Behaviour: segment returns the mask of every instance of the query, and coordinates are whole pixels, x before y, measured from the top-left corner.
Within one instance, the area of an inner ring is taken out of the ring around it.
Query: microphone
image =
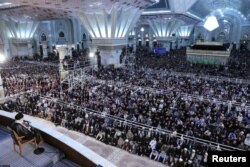
[[[30,124],[32,122],[25,120],[22,121],[25,123]]]

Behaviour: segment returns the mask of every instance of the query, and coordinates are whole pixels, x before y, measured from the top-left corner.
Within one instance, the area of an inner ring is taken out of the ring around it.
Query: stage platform
[[[195,64],[213,64],[226,65],[227,62],[229,58],[231,50],[231,45],[229,48],[225,47],[223,43],[215,42],[197,42],[193,47],[189,48],[188,47],[186,51],[187,55],[187,61],[188,61]]]
[[[157,161],[151,160],[150,161],[149,157],[135,155],[128,152],[119,148],[109,145],[107,145],[91,137],[87,136],[82,133],[70,130],[60,126],[55,126],[55,124],[49,121],[40,118],[34,117],[27,115],[25,115],[26,120],[30,121],[33,125],[37,126],[42,125],[44,126],[38,129],[45,131],[52,134],[57,138],[69,144],[72,148],[79,149],[85,154],[90,153],[87,156],[92,160],[96,162],[96,164],[100,164],[104,167],[166,167],[166,164]],[[55,164],[55,167],[70,167],[67,160],[63,159]],[[13,117],[16,113],[9,113],[4,111],[0,111],[0,115]],[[11,144],[9,149],[13,149]],[[66,166],[61,166],[62,164],[66,164]],[[95,155],[92,154],[91,151],[95,153]],[[62,136],[63,133],[66,136]],[[84,165],[80,167],[85,167]]]
[[[0,127],[0,166],[11,167],[79,167],[79,166],[68,160],[64,159],[64,154],[61,152],[56,148],[46,143],[44,143],[40,146],[45,149],[45,152],[39,155],[36,155],[33,153],[34,149],[34,145],[30,144],[26,144],[24,147],[23,151],[23,155],[21,155],[17,152],[15,151],[14,150],[13,145],[13,141],[10,135],[10,132],[2,127]],[[20,149],[16,146],[17,151]]]

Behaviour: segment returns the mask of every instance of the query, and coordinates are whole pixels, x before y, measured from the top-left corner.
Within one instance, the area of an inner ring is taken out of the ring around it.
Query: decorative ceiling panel
[[[170,0],[171,8],[172,11],[180,13],[186,13],[190,7],[191,7],[199,0]]]
[[[145,15],[140,17],[139,24],[144,24],[148,23],[148,20],[165,20],[167,21],[173,19],[182,20],[186,25],[195,24],[200,21],[183,14],[163,14],[161,15]]]
[[[52,19],[65,18],[69,18],[73,16],[73,12],[71,11],[66,11],[57,9],[57,10],[45,8],[30,6],[22,6],[14,8],[13,8],[6,10],[0,11],[1,13],[0,19],[6,19],[10,18],[14,20],[37,20]]]
[[[47,8],[63,9],[66,10],[68,9],[73,10],[79,10],[90,11],[97,11],[104,8],[109,9],[114,5],[121,6],[125,6],[123,5],[130,6],[134,6],[140,8],[145,8],[155,4],[158,0],[93,0],[45,0],[9,0],[7,1],[16,4],[35,6]]]
[[[215,10],[220,9],[223,11],[223,9],[231,8],[237,10],[242,13],[246,16],[249,14],[250,6],[250,1],[248,0],[200,0],[192,6],[189,11],[196,15],[197,15],[203,18],[210,14],[211,12]]]
[[[79,12],[82,11],[91,13],[92,12],[102,11],[102,9],[111,10],[112,6],[123,7],[128,7],[133,6],[140,9],[144,9],[155,4],[160,1],[156,0],[93,0],[37,0],[0,0],[0,10],[2,17],[19,17],[23,18],[23,15],[27,17],[27,15],[31,19],[48,19],[65,18],[69,18],[73,16],[75,12]],[[1,4],[5,3],[11,3],[8,5],[16,5],[9,9],[5,6],[1,8]]]
[[[132,27],[138,19],[140,17],[141,11],[136,8],[130,8],[126,9],[114,8],[113,7],[109,14],[107,12],[103,10],[103,13],[97,13],[87,14],[79,13],[79,18],[80,20],[89,32],[92,38],[125,38]]]
[[[158,3],[147,8],[146,10],[152,10],[161,9],[170,10],[170,8],[168,0],[159,0],[159,3]]]

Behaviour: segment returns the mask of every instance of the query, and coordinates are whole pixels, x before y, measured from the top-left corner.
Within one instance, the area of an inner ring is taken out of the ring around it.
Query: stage
[[[35,155],[33,152],[35,148],[33,145],[29,144],[25,145],[23,150],[23,154],[21,155],[13,149],[13,141],[8,130],[3,127],[0,127],[0,166],[13,167],[35,167],[33,166],[40,167],[79,167],[79,166],[68,160],[64,159],[64,155],[61,151],[54,147],[46,143],[44,143],[40,146],[45,149],[45,152],[39,155]],[[15,150],[19,151],[19,149],[17,145]]]
[[[130,166],[137,167],[166,167],[166,164],[156,161],[151,160],[147,157],[144,157],[132,154],[119,148],[109,145],[107,145],[91,137],[87,136],[82,133],[70,130],[60,126],[55,126],[52,122],[39,118],[26,115],[25,114],[25,118],[33,123],[34,126],[38,127],[40,125],[44,125],[39,129],[48,133],[53,134],[53,136],[62,141],[69,144],[74,148],[78,150],[84,154],[84,155],[88,154],[87,156],[97,164],[102,164],[103,167],[132,167]],[[4,111],[0,111],[0,115],[8,116],[12,117],[16,114],[6,112]],[[63,159],[55,164],[59,165],[54,167],[67,167],[65,166],[59,166],[60,163],[64,163],[70,161],[66,159]],[[8,149],[13,149],[12,142]],[[0,165],[2,164],[0,159]],[[94,153],[89,153],[92,151]],[[112,164],[108,162],[114,163]],[[95,153],[95,155],[92,154]],[[66,166],[69,167],[71,166]]]
[[[187,48],[187,61],[188,61],[195,64],[213,64],[226,65],[227,62],[229,58],[231,50],[231,47],[229,47],[222,43],[218,42],[198,42],[190,48]]]

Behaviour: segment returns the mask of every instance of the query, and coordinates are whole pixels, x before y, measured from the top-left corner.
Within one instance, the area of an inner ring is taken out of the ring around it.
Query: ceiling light
[[[214,16],[209,16],[206,20],[204,25],[204,29],[205,27],[208,31],[212,31],[218,28],[219,26],[219,24],[217,18]]]
[[[164,14],[171,13],[171,11],[169,10],[159,10],[155,11],[144,11],[143,10],[142,15],[146,15],[159,14]]]
[[[89,55],[89,57],[93,58],[94,57],[94,53],[92,52],[90,52]]]
[[[4,55],[0,54],[0,63],[6,62],[5,61],[6,59]]]

